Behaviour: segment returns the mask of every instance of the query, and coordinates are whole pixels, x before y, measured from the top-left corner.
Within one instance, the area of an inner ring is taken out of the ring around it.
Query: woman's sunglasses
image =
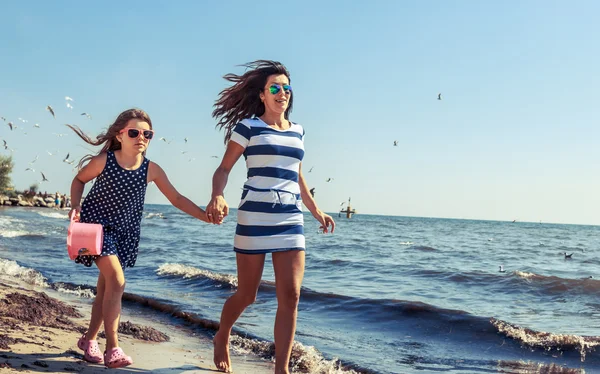
[[[278,94],[282,89],[286,95],[291,93],[292,89],[291,85],[284,85],[272,84],[269,88],[269,92],[274,95]]]
[[[142,130],[134,128],[125,128],[120,131],[120,133],[127,131],[127,135],[131,138],[136,139],[139,135],[141,131],[145,139],[149,140],[153,138],[154,132],[153,130]]]

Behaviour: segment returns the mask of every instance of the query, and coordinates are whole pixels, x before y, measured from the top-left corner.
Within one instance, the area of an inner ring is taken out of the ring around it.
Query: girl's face
[[[270,75],[263,90],[260,94],[260,97],[264,104],[266,112],[271,112],[275,114],[282,114],[287,110],[292,93],[288,77],[284,74]]]
[[[148,147],[150,140],[147,136],[153,137],[153,134],[148,123],[139,119],[130,119],[117,136],[117,140],[121,143],[121,148],[124,150],[130,150],[139,153],[145,152]]]

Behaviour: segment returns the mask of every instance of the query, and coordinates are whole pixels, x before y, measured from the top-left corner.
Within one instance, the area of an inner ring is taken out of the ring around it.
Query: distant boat
[[[348,203],[348,204],[346,208],[339,211],[338,216],[341,216],[342,213],[346,214],[346,218],[352,218],[352,215],[357,213],[356,210],[357,209],[352,209],[351,206],[350,201],[351,203],[351,199],[349,196]]]

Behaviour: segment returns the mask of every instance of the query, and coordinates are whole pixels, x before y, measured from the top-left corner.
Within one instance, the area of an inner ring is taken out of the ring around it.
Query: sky
[[[146,156],[160,165],[178,190],[202,207],[210,200],[212,175],[224,153],[223,132],[216,129],[211,113],[218,94],[227,84],[222,75],[245,72],[240,64],[259,59],[279,60],[290,69],[295,104],[290,119],[306,128],[304,174],[321,210],[334,213],[350,196],[357,213],[386,215],[585,224],[600,224],[599,123],[600,44],[599,1],[387,1],[217,2],[177,1],[78,2],[60,1],[0,2],[0,117],[0,136],[12,150],[0,149],[0,155],[12,155],[15,163],[12,179],[17,190],[41,182],[41,170],[50,181],[39,184],[42,191],[68,193],[75,170],[62,160],[68,154],[75,161],[94,150],[63,125],[76,124],[93,137],[108,127],[120,112],[135,106],[150,113],[156,133]],[[224,196],[233,208],[238,204],[246,171],[242,157],[232,171]],[[149,187],[146,203],[169,203],[153,184]],[[71,97],[73,109],[66,108],[65,96]],[[45,108],[49,104],[55,109],[56,119]],[[18,126],[12,132],[6,124],[9,120]]]

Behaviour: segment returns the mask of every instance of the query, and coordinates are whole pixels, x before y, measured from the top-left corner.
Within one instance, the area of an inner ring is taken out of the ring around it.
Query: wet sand
[[[63,294],[47,289],[40,292],[31,286],[3,278],[0,282],[0,373],[13,371],[27,373],[45,372],[60,373],[74,372],[83,373],[105,373],[114,369],[107,369],[101,364],[92,364],[84,361],[82,353],[76,345],[78,339],[86,328],[91,308],[91,300]],[[118,369],[120,373],[218,373],[212,361],[212,343],[207,336],[195,335],[188,330],[144,316],[142,311],[128,310],[124,308],[119,334],[120,344],[124,351],[133,358],[134,364],[126,368]],[[232,363],[235,373],[250,373],[254,374],[273,373],[274,365],[257,357],[237,355],[232,353]],[[100,349],[104,350],[104,339],[99,337]]]

